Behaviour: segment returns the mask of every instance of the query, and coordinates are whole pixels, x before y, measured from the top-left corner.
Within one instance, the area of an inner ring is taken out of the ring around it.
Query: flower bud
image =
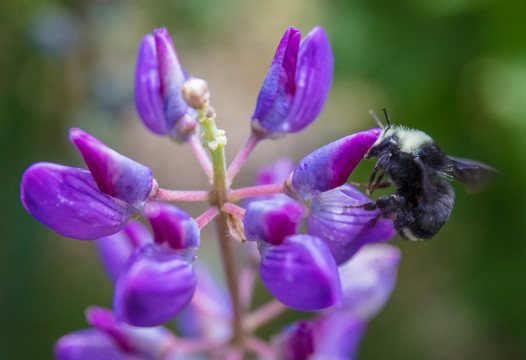
[[[272,344],[276,352],[276,360],[287,360],[291,359],[298,360],[309,359],[309,356],[314,353],[314,332],[313,325],[308,321],[299,321],[285,327],[279,335],[273,337]]]
[[[321,27],[316,27],[300,42],[301,32],[293,27],[288,27],[277,49],[273,60],[258,96],[255,111],[252,117],[252,129],[263,138],[272,138],[299,131],[309,125],[321,111],[329,92],[332,80],[333,66],[333,56],[327,36]]]
[[[197,124],[191,115],[194,111],[189,109],[182,96],[182,88],[188,77],[180,64],[170,36],[165,28],[154,29],[154,35],[148,34],[144,36],[139,46],[135,78],[135,101],[138,114],[148,129],[159,135],[169,135],[181,141],[185,141],[190,134],[194,132]]]
[[[210,98],[210,94],[208,89],[208,85],[206,81],[202,79],[194,78],[190,78],[184,85],[182,90],[182,94],[184,99],[189,106],[196,109],[201,109],[205,107],[208,103]]]
[[[262,242],[260,248],[261,255],[260,274],[262,281],[265,286],[274,297],[285,305],[297,310],[306,311],[320,310],[340,303],[341,299],[341,287],[336,263],[326,244],[317,237],[304,234],[287,237],[280,245],[273,245]]]
[[[302,205],[295,201],[289,198],[283,198],[279,199],[275,199],[251,202],[248,207],[243,221],[247,240],[252,241],[264,241],[271,244],[278,245],[283,242],[284,237],[296,234],[304,215],[304,209]]]
[[[92,307],[86,310],[87,321],[93,328],[77,331],[66,335],[60,338],[55,345],[54,352],[56,360],[131,360],[164,358],[169,359],[181,359],[180,354],[171,349],[173,345],[173,336],[167,329],[159,327],[155,328],[138,328],[122,323],[117,323],[111,311],[97,307]]]
[[[197,223],[185,212],[174,205],[158,202],[154,202],[149,204],[144,212],[144,216],[148,219],[152,228],[154,235],[155,243],[167,243],[173,249],[183,249],[199,246],[199,236],[200,232]]]
[[[40,162],[32,165],[24,172],[21,182],[21,201],[26,210],[37,220],[64,236],[85,240],[91,240],[117,233],[135,216],[138,210],[129,204],[101,192],[98,187],[90,172],[86,170],[47,162]]]
[[[374,128],[347,136],[322,147],[316,150],[305,157],[299,162],[294,171],[292,178],[292,185],[305,201],[311,199],[318,194],[345,184],[349,176],[359,162],[380,135],[381,129]]]
[[[119,199],[139,209],[143,207],[153,187],[153,179],[151,169],[115,151],[107,146],[91,135],[80,129],[76,128],[72,128],[69,132],[69,140],[77,147],[97,184],[100,190],[106,194]]]
[[[138,221],[130,223],[121,231],[115,234],[99,239],[95,241],[98,254],[104,269],[111,281],[115,283],[126,262],[134,250],[139,247],[153,242],[152,238],[148,230]]]
[[[196,288],[197,279],[193,269],[193,263],[195,255],[195,249],[177,250],[172,249],[166,244],[149,244],[136,249],[128,261],[125,268],[121,273],[116,283],[113,304],[115,315],[118,321],[122,321],[135,326],[157,326],[171,320],[185,308],[191,300]]]
[[[307,232],[322,239],[328,246],[338,264],[342,264],[349,259],[365,244],[386,241],[393,237],[396,232],[391,220],[383,218],[380,210],[369,210],[351,207],[372,201],[358,190],[347,184],[340,187],[327,191],[316,196],[309,202],[310,210],[306,220]]]

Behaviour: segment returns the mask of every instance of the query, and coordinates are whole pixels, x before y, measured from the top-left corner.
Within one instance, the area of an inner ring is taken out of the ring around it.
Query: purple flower
[[[138,114],[147,128],[158,135],[168,135],[184,142],[190,134],[194,132],[197,123],[191,115],[195,112],[189,108],[182,96],[182,88],[188,76],[180,64],[170,36],[165,28],[154,29],[154,34],[148,34],[144,36],[139,46],[135,78],[135,101]]]
[[[356,189],[345,183],[353,170],[364,156],[380,134],[381,130],[375,128],[344,137],[316,150],[302,159],[297,166],[292,176],[292,185],[301,198],[307,202],[309,209],[306,222],[308,234],[317,236],[326,242],[338,264],[345,263],[363,244],[385,241],[391,238],[396,233],[391,221],[383,218],[380,210],[371,211],[352,207],[372,201]]]
[[[135,326],[157,326],[169,321],[185,308],[192,298],[196,287],[197,279],[193,269],[193,263],[195,256],[195,249],[176,250],[169,248],[167,244],[149,244],[135,250],[120,275],[116,283],[113,303],[116,319]]]
[[[106,194],[119,199],[137,208],[142,208],[152,189],[153,185],[153,179],[151,169],[131,159],[120,154],[107,146],[91,135],[80,129],[76,128],[72,128],[69,132],[69,139],[77,148],[81,154],[100,190]]]
[[[349,135],[333,142],[318,149],[306,156],[299,162],[294,171],[292,178],[292,184],[294,188],[304,200],[310,200],[315,196],[325,191],[330,190],[345,184],[350,174],[362,159],[369,149],[380,135],[381,129],[374,128],[368,130]]]
[[[252,129],[264,138],[272,138],[299,131],[309,125],[317,116],[320,112],[328,95],[332,80],[333,66],[333,56],[327,36],[321,27],[316,27],[300,42],[301,35],[299,30],[289,27],[286,31],[277,49],[273,60],[258,96],[255,111],[252,117]]]
[[[163,328],[137,328],[121,323],[116,323],[112,313],[108,310],[101,308],[93,307],[88,309],[86,314],[88,321],[93,328],[77,331],[61,337],[56,343],[54,349],[54,355],[57,360],[131,360],[152,359],[161,357],[175,359],[177,354],[167,348],[173,341],[173,335],[167,330]]]
[[[276,336],[272,340],[272,344],[276,352],[276,360],[323,360],[327,359],[336,360],[345,360],[354,359],[362,337],[366,328],[366,322],[360,319],[344,314],[329,313],[318,316],[312,320],[308,321],[300,321],[286,326],[282,333]]]
[[[288,236],[280,245],[274,245],[264,242],[260,244],[261,262],[259,269],[261,278],[264,285],[275,298],[287,306],[301,311],[314,311],[338,304],[341,300],[341,287],[338,276],[336,263],[326,244],[318,238],[307,234]]]
[[[23,173],[21,184],[21,201],[26,210],[37,220],[64,236],[85,240],[91,240],[114,234],[120,231],[139,211],[131,205],[103,193],[99,189],[90,172],[86,170],[52,163],[40,162],[32,165]]]
[[[173,205],[158,203],[148,205],[145,215],[152,227],[155,240],[155,244],[147,244],[136,249],[126,263],[117,280],[113,302],[115,313],[118,320],[137,326],[155,326],[160,325],[172,319],[186,307],[192,298],[196,288],[197,278],[193,268],[196,247],[199,243],[199,230],[195,221],[187,214]]]
[[[343,295],[341,304],[327,309],[309,321],[300,321],[289,325],[277,336],[272,339],[277,359],[312,359],[355,359],[362,338],[369,320],[377,314],[385,304],[389,297],[394,286],[398,266],[400,258],[400,251],[396,247],[384,244],[364,246],[351,260],[339,267],[339,271]]]
[[[299,321],[289,325],[284,328],[281,334],[272,338],[272,344],[276,352],[276,360],[287,360],[291,359],[298,360],[307,360],[314,352],[314,332],[313,325],[308,321]]]
[[[106,273],[113,283],[115,283],[126,262],[134,250],[139,247],[154,242],[148,230],[138,221],[134,221],[126,226],[123,230],[115,234],[99,239],[95,240],[98,254]]]
[[[149,204],[144,212],[144,216],[150,221],[154,235],[155,243],[167,243],[172,249],[182,249],[199,246],[199,229],[197,224],[188,214],[177,207],[169,204],[158,202],[154,202]]]
[[[310,210],[306,220],[307,232],[312,235],[318,236],[326,242],[338,264],[342,264],[348,260],[365,244],[386,241],[393,237],[396,233],[391,220],[382,218],[380,209],[371,211],[360,208],[354,208],[350,207],[370,202],[371,200],[352,186],[346,184],[337,188],[321,193],[313,198],[309,204]]]
[[[296,234],[304,215],[304,209],[302,205],[295,201],[289,198],[274,199],[250,202],[243,220],[245,228],[245,234],[248,241],[265,241],[271,244],[278,245],[282,243],[284,238],[287,236]]]
[[[36,219],[64,236],[85,240],[91,240],[117,233],[130,221],[139,215],[152,192],[154,180],[150,169],[114,151],[92,136],[79,129],[70,129],[70,140],[80,151],[90,171],[51,163],[42,162],[31,165],[23,174],[21,184],[21,201],[28,212]]]

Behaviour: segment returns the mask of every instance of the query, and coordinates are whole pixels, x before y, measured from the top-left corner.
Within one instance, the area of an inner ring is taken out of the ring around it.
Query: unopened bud
[[[183,97],[186,103],[191,107],[198,109],[202,109],[207,105],[209,101],[210,95],[207,82],[205,80],[196,78],[190,78],[184,85],[182,91]]]

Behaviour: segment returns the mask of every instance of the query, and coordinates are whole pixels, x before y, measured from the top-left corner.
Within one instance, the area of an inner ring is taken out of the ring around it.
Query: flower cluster
[[[262,359],[346,359],[354,357],[368,321],[380,311],[394,287],[400,254],[396,247],[378,243],[388,241],[395,233],[392,223],[378,210],[368,210],[355,206],[368,202],[369,198],[347,183],[347,179],[381,133],[375,128],[341,138],[307,155],[296,166],[286,157],[260,169],[254,186],[232,190],[230,184],[256,145],[262,140],[278,138],[302,130],[318,117],[328,95],[332,80],[333,58],[327,34],[318,26],[302,39],[299,30],[289,27],[281,39],[257,100],[250,124],[252,130],[248,141],[227,168],[225,157],[226,134],[217,128],[206,81],[188,76],[181,65],[168,33],[164,27],[144,36],[139,46],[135,78],[135,101],[138,114],[145,126],[156,134],[190,146],[211,184],[211,188],[201,191],[168,190],[160,187],[149,168],[117,152],[81,129],[71,129],[68,136],[85,161],[87,170],[46,162],[33,164],[23,174],[21,185],[21,203],[34,218],[64,236],[84,240],[94,240],[102,264],[114,286],[113,309],[89,308],[85,316],[91,328],[65,335],[55,344],[55,357],[60,360],[103,359],[193,359],[206,355],[215,358],[240,359],[248,352]],[[225,288],[206,264],[196,260],[200,245],[200,231],[213,220],[216,224]],[[292,323],[268,342],[258,338],[254,331],[289,308],[304,311],[318,311],[313,318]],[[256,310],[250,306],[257,272],[274,300]],[[209,209],[195,219],[169,201],[204,201],[210,204]],[[176,319],[180,337],[161,326]]]

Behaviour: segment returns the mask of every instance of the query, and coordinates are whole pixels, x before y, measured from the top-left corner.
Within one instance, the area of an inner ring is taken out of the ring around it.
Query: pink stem
[[[237,174],[248,157],[252,152],[261,139],[258,135],[256,135],[252,132],[247,141],[243,147],[236,156],[228,168],[227,173],[227,179],[231,182]]]
[[[157,195],[157,200],[164,201],[209,201],[210,195],[208,191],[184,191],[170,190],[159,188]]]
[[[285,186],[282,182],[281,184],[274,184],[254,186],[237,189],[231,191],[230,196],[230,200],[235,201],[244,198],[261,195],[266,195],[270,194],[283,193],[285,192]]]
[[[277,316],[281,314],[288,309],[287,307],[278,301],[279,300],[274,299],[265,304],[252,312],[245,317],[244,326],[245,330],[251,332],[271,321]]]
[[[208,154],[203,146],[202,142],[200,140],[197,135],[193,135],[188,138],[188,143],[196,156],[200,164],[203,169],[209,180],[212,180],[213,176],[213,172],[212,163]]]
[[[223,206],[223,210],[228,213],[237,217],[241,219],[243,219],[245,215],[246,211],[245,209],[232,203],[225,203]]]
[[[269,344],[262,340],[256,337],[249,337],[246,341],[246,345],[247,349],[254,353],[259,355],[263,358],[275,358],[274,350]]]
[[[202,214],[197,218],[195,220],[198,225],[199,229],[201,229],[209,223],[219,212],[219,211],[216,207],[212,207],[208,209]]]

